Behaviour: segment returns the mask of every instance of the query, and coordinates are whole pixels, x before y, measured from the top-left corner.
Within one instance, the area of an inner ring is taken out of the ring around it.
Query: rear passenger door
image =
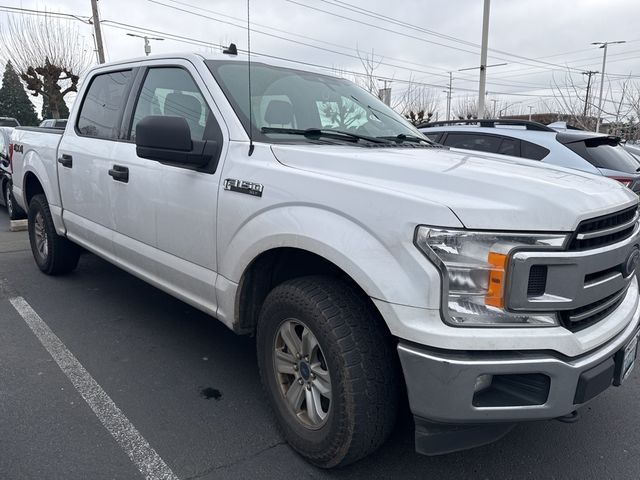
[[[127,169],[127,182],[113,180],[110,185],[110,193],[113,200],[116,232],[114,242],[119,256],[141,275],[187,300],[192,300],[214,313],[216,305],[214,291],[216,264],[216,225],[217,199],[222,160],[217,158],[218,168],[213,164],[202,168],[166,163],[139,157],[136,152],[135,137],[137,123],[148,115],[175,116],[184,118],[189,126],[193,140],[215,140],[221,144],[223,155],[227,147],[223,137],[219,112],[215,108],[202,79],[189,62],[177,60],[169,66],[151,64],[140,72],[138,83],[127,106],[128,122],[126,122],[127,137],[112,168]]]
[[[111,239],[115,225],[109,190],[110,178],[109,171],[112,160],[117,155],[121,132],[121,123],[125,104],[134,76],[132,68],[123,70],[97,74],[91,78],[75,118],[74,128],[68,128],[62,137],[58,150],[58,173],[63,209],[63,220],[69,237],[88,247],[108,256],[113,255]]]

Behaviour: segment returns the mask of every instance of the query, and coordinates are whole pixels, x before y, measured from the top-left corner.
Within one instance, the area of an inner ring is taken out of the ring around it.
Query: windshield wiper
[[[350,132],[340,130],[315,128],[301,129],[290,128],[270,127],[261,127],[261,133],[277,133],[295,135],[300,135],[310,139],[317,139],[321,137],[331,138],[340,140],[351,139],[355,143],[361,140],[363,140],[374,143],[393,143],[388,139],[375,137],[371,137]]]
[[[420,143],[424,143],[430,145],[434,143],[425,138],[413,135],[409,135],[401,133],[395,136],[387,136],[375,137],[382,139],[395,141],[401,143],[405,141],[409,142]]]

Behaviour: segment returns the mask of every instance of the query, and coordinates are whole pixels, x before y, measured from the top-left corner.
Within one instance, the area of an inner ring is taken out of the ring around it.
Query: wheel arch
[[[407,224],[401,230],[372,232],[359,222],[338,212],[315,206],[290,204],[283,207],[263,211],[229,231],[227,224],[221,231],[227,233],[218,243],[218,281],[216,287],[218,298],[218,318],[235,330],[246,331],[251,326],[239,305],[250,299],[259,300],[265,295],[264,288],[265,282],[258,272],[272,270],[275,264],[281,273],[272,278],[280,278],[327,273],[342,277],[354,283],[367,297],[393,303],[425,308],[439,308],[440,277],[438,271],[413,245],[414,225]],[[437,288],[429,288],[430,282],[436,282]],[[252,297],[246,293],[257,288]],[[249,316],[255,320],[255,312]],[[268,285],[275,286],[272,280]]]
[[[370,305],[371,309],[378,314],[382,323],[388,328],[380,312],[367,293],[358,282],[338,265],[318,254],[301,248],[293,247],[276,247],[262,252],[247,266],[241,278],[236,292],[234,305],[235,329],[238,333],[254,334],[262,305],[270,291],[277,286],[289,280],[306,276],[319,275],[333,277],[340,281],[346,282],[353,286]]]
[[[28,209],[29,204],[34,195],[40,194],[44,194],[47,199],[49,198],[44,188],[42,183],[36,174],[33,171],[29,170],[24,174],[23,189],[23,197],[26,209]]]

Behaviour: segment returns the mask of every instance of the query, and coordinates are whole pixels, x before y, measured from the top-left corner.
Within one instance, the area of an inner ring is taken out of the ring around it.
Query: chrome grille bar
[[[638,220],[640,216],[637,211],[632,219],[626,222],[616,226],[600,230],[584,233],[580,233],[575,237],[579,240],[587,240],[604,236],[616,233],[632,227]]]
[[[607,300],[601,303],[599,303],[591,309],[585,311],[578,314],[571,315],[568,317],[569,321],[573,323],[582,321],[589,318],[614,305],[621,300],[626,293],[628,288],[625,288]]]

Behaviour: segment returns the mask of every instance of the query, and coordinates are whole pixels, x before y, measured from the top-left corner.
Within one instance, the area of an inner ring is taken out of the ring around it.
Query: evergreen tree
[[[30,100],[22,84],[18,75],[12,66],[11,62],[7,62],[0,91],[0,116],[3,116],[16,118],[21,125],[32,126],[38,124],[38,118],[34,106]]]

